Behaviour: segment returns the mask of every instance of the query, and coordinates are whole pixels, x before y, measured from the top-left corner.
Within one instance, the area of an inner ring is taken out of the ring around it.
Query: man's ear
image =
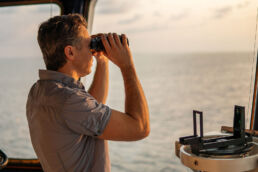
[[[74,60],[75,59],[74,54],[75,56],[74,47],[70,45],[67,45],[64,49],[65,57],[66,55],[67,60]]]

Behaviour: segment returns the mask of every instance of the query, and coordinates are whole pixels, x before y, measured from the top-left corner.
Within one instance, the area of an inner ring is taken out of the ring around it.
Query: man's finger
[[[122,46],[119,36],[115,33],[113,33],[113,36],[116,43],[118,47],[122,47]]]
[[[112,34],[110,33],[108,33],[108,40],[112,48],[115,47],[116,47],[116,45]]]
[[[111,49],[110,45],[109,44],[105,35],[103,34],[102,33],[101,38],[102,42],[107,53],[109,54]]]
[[[127,38],[125,34],[120,35],[122,36],[122,40],[123,46],[124,46],[128,47]]]
[[[102,37],[100,36],[104,34],[103,33],[99,33],[97,34],[91,35],[91,38],[100,37]]]

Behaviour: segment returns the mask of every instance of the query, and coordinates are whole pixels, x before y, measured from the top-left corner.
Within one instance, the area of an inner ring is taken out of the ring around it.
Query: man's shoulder
[[[80,89],[70,87],[64,83],[53,80],[39,80],[35,83],[34,83],[30,90],[29,95],[30,96],[39,98],[42,97],[46,97],[49,99],[53,99],[61,98],[63,101],[68,98],[75,94],[81,94],[82,90]]]

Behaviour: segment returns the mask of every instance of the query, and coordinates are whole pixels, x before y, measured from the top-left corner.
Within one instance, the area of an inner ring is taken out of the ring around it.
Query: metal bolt
[[[196,166],[198,166],[198,161],[196,159],[194,162],[195,167]]]

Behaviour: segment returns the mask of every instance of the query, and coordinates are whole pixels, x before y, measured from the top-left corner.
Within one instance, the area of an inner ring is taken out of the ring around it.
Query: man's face
[[[91,71],[92,64],[93,60],[91,51],[90,50],[90,44],[91,38],[86,28],[82,26],[80,29],[80,37],[82,37],[82,39],[80,43],[80,49],[76,49],[75,54],[75,56],[74,65],[77,71],[81,78],[82,77],[88,75]]]

